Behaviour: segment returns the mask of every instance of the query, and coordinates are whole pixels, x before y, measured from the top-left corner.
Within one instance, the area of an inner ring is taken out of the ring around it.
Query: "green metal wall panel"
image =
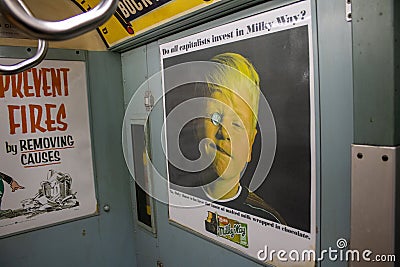
[[[399,56],[395,49],[399,45],[395,38],[397,28],[395,28],[395,3],[398,0],[352,0],[353,26],[353,44],[354,76],[354,114],[355,144],[361,144],[391,146],[400,145],[400,139],[399,132],[400,122],[398,116],[400,96],[399,92],[395,82],[397,79],[397,86],[399,81],[398,74],[399,69],[398,64]],[[398,2],[396,8],[398,11]]]
[[[336,241],[340,238],[350,239],[350,197],[351,175],[351,144],[353,140],[353,115],[352,67],[351,22],[345,21],[345,1],[335,0],[333,1],[317,1],[319,73],[320,107],[321,163],[320,206],[321,218],[320,229],[321,249],[336,248]],[[347,266],[347,262],[334,262],[326,260],[320,266]]]

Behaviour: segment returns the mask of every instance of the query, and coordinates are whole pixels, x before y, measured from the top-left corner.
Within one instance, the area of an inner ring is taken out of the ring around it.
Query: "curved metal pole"
[[[15,64],[9,65],[0,65],[0,74],[10,75],[22,72],[39,64],[45,57],[47,53],[48,47],[48,42],[43,40],[38,40],[38,47],[35,55],[32,57],[21,62]],[[22,3],[21,2],[21,6],[28,15],[32,15],[31,14],[28,8]]]
[[[107,21],[115,12],[118,4],[118,0],[103,0],[95,7],[89,11],[64,20],[56,21],[46,21],[38,19],[27,13],[21,0],[0,0],[0,8],[1,12],[9,21],[29,35],[41,39],[57,41],[66,40],[83,34],[94,29]]]

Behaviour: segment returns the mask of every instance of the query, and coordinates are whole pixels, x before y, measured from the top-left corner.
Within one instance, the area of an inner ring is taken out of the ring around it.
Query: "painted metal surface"
[[[394,146],[400,144],[400,121],[397,117],[400,101],[400,94],[398,89],[396,89],[395,81],[399,81],[398,73],[399,69],[398,63],[399,59],[399,43],[394,36],[398,36],[399,18],[399,3],[395,0],[385,0],[381,1],[367,0],[352,0],[353,29],[354,93],[354,119],[355,143],[360,144]]]
[[[395,237],[394,233],[395,229],[396,189],[396,176],[398,176],[396,168],[399,147],[383,147],[359,145],[352,145],[352,175],[351,216],[351,237],[350,241],[351,249],[356,249],[360,251],[370,250],[373,254],[369,257],[373,259],[378,253],[385,256],[394,254],[395,250]],[[368,266],[394,266],[394,262],[389,261],[387,262],[374,262],[368,263]],[[350,266],[365,266],[366,263],[363,258],[360,262],[351,262]]]
[[[398,89],[400,81],[399,69],[400,49],[399,45],[400,7],[400,2],[395,0],[374,1],[370,0],[352,0],[353,58],[354,84],[354,144],[376,146],[367,150],[368,154],[381,150],[383,146],[395,149],[400,143],[400,122],[399,118],[400,104],[400,93]],[[379,249],[379,247],[388,247],[390,243],[395,242],[394,246],[398,257],[400,252],[400,230],[390,226],[400,219],[400,195],[398,177],[393,177],[393,170],[386,169],[379,165],[376,159],[369,164],[377,167],[373,173],[369,166],[355,172],[353,169],[352,206],[352,237],[358,245],[362,242],[373,249]],[[372,208],[371,214],[353,216],[357,209],[365,210],[368,205],[375,207],[375,201],[380,202],[380,210]],[[397,173],[400,165],[397,156],[397,162],[393,163]],[[354,169],[364,161],[354,161]],[[381,219],[382,223],[377,225],[376,217]],[[359,179],[364,179],[364,184]],[[386,214],[380,214],[385,210]],[[363,222],[360,218],[367,220]],[[363,206],[360,201],[364,201]],[[369,230],[368,234],[364,233]]]
[[[125,108],[129,104],[132,97],[137,91],[138,88],[147,80],[148,76],[147,51],[147,47],[140,47],[121,55],[122,61],[122,69],[124,84],[124,94]],[[158,239],[148,231],[138,226],[138,223],[135,215],[134,225],[135,231],[135,235],[134,235],[136,247],[135,252],[137,259],[137,266],[155,266],[159,256]],[[133,155],[131,150],[132,144],[130,128],[132,124],[141,122],[142,124],[146,123],[147,114],[144,103],[144,96],[133,99],[136,101],[132,103],[134,110],[126,120],[128,124],[125,128],[127,132],[126,141],[128,151],[126,160],[132,164],[133,160]],[[130,181],[130,189],[132,193],[132,206],[136,213],[136,204],[135,183],[133,179],[133,174],[131,174]],[[157,212],[158,204],[154,201],[152,202],[155,207],[156,228],[158,233],[158,223]],[[152,183],[154,188],[158,188],[159,185]],[[157,179],[153,179],[155,182]]]
[[[350,197],[351,169],[350,146],[353,141],[353,107],[351,26],[345,19],[345,2],[341,0],[333,1],[317,1],[318,34],[319,66],[320,107],[321,165],[320,202],[321,218],[320,229],[321,249],[336,248],[336,241],[340,238],[350,239]],[[326,259],[320,266],[347,266],[347,262],[333,262]]]

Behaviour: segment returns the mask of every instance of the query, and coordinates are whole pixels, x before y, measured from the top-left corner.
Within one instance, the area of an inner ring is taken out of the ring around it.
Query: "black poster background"
[[[274,161],[265,181],[255,192],[280,213],[290,226],[310,233],[311,169],[310,133],[310,107],[309,42],[307,25],[282,31],[188,53],[164,59],[163,64],[165,68],[184,62],[209,60],[215,55],[226,52],[232,52],[241,54],[252,62],[260,77],[260,87],[262,92],[269,104],[275,119],[277,134],[277,145]],[[195,96],[194,85],[187,85],[176,89],[166,95],[166,116],[178,104]],[[247,167],[244,177],[250,177],[258,162],[258,156],[261,149],[260,134],[257,135],[253,148],[252,160]],[[184,151],[185,144],[193,142],[192,130],[188,129],[180,134],[180,143]],[[183,173],[168,164],[170,178],[172,182]],[[249,186],[250,178],[241,179],[241,185]],[[192,175],[186,172],[186,177]],[[196,147],[190,144],[191,148]]]

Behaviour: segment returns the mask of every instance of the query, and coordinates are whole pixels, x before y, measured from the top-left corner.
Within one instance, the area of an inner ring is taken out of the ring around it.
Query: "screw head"
[[[106,203],[103,207],[103,209],[105,212],[109,212],[110,210],[110,206],[107,204]]]

